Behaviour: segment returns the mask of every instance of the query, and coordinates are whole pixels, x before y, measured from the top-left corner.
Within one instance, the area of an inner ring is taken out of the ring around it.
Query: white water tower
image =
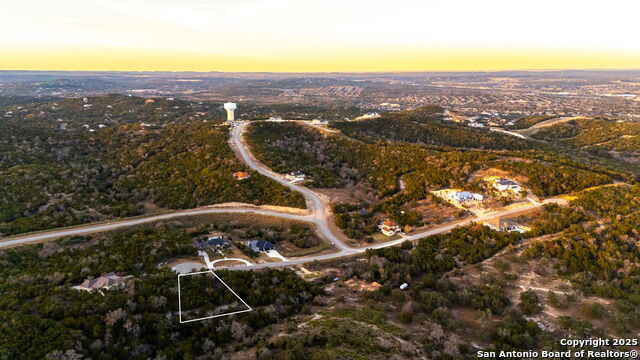
[[[224,109],[226,110],[227,114],[227,122],[232,123],[234,122],[234,112],[237,106],[236,107],[236,103],[228,102],[226,103],[224,103]]]

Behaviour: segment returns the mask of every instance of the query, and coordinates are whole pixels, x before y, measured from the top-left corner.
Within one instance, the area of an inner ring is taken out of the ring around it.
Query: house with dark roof
[[[221,250],[229,247],[230,243],[225,239],[221,236],[209,236],[207,240],[203,242],[203,245],[211,247],[216,249],[217,250]]]
[[[269,250],[273,250],[274,249],[274,245],[270,242],[265,240],[251,240],[246,243],[246,245],[254,251],[257,252],[265,252]]]

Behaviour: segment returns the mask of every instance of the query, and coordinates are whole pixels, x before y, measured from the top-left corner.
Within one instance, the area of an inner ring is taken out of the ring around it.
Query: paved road
[[[306,198],[307,207],[312,213],[312,222],[317,226],[318,230],[323,236],[334,244],[340,250],[347,253],[353,253],[354,249],[346,244],[331,231],[327,222],[330,215],[329,205],[327,199],[318,195],[306,187],[292,183],[270,169],[258,161],[249,150],[249,147],[244,140],[243,135],[249,123],[247,122],[240,122],[232,129],[231,138],[231,146],[235,149],[246,164],[263,175],[272,179],[293,190],[301,193]]]
[[[507,210],[490,213],[455,223],[441,226],[396,240],[373,245],[361,248],[353,248],[341,241],[329,228],[328,221],[330,214],[329,205],[327,199],[302,186],[291,183],[256,160],[243,139],[243,134],[249,123],[240,123],[232,129],[230,143],[245,163],[261,174],[270,178],[295,191],[302,193],[307,202],[310,213],[305,215],[293,214],[287,212],[246,207],[213,207],[178,211],[164,214],[132,219],[126,219],[102,224],[88,225],[65,229],[49,231],[9,238],[5,240],[0,240],[0,248],[55,239],[66,236],[80,235],[113,230],[120,228],[179,217],[209,214],[233,213],[240,214],[255,214],[272,216],[314,223],[320,234],[333,243],[340,251],[336,252],[300,258],[274,263],[257,264],[245,266],[235,266],[229,269],[238,270],[245,270],[275,267],[281,267],[331,259],[363,253],[368,249],[375,249],[398,245],[406,240],[413,241],[433,235],[447,232],[458,226],[466,225],[472,222],[480,222],[495,218],[513,214],[539,207],[546,203],[562,203],[567,201],[560,198],[548,199],[542,202]]]
[[[50,240],[66,236],[82,235],[113,230],[156,221],[188,216],[192,216],[210,214],[227,214],[231,213],[254,214],[273,216],[302,221],[312,221],[312,215],[300,215],[277,211],[247,207],[245,208],[239,207],[227,208],[220,207],[216,208],[202,208],[168,213],[159,215],[114,221],[95,225],[88,225],[59,230],[54,230],[19,236],[9,238],[5,240],[0,239],[0,248],[4,247],[20,245],[35,242]]]
[[[403,236],[402,238],[361,248],[349,248],[349,251],[341,251],[337,253],[332,253],[295,259],[282,262],[272,263],[257,264],[249,266],[236,266],[229,269],[238,270],[244,270],[283,267],[317,261],[327,260],[345,256],[364,253],[368,249],[378,249],[392,246],[396,246],[406,241],[416,241],[423,238],[434,235],[448,232],[456,227],[468,225],[473,222],[480,223],[497,217],[501,217],[515,214],[537,208],[544,204],[553,203],[562,204],[566,203],[566,199],[556,198],[548,199],[541,203],[532,204],[512,209],[485,214],[479,217],[470,218],[462,221],[437,227],[423,232],[408,236]]]

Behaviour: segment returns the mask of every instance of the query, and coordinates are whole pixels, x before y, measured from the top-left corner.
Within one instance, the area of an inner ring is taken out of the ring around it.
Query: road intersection
[[[276,181],[294,191],[299,192],[305,197],[308,211],[299,214],[278,210],[265,209],[248,205],[244,206],[224,207],[213,206],[187,210],[176,211],[162,214],[111,221],[106,223],[92,224],[75,227],[47,231],[6,238],[0,238],[0,248],[47,241],[67,236],[82,235],[113,230],[121,228],[175,218],[208,214],[255,214],[308,222],[314,224],[319,234],[333,244],[339,250],[335,252],[308,256],[284,261],[231,267],[236,270],[246,270],[273,267],[282,267],[338,258],[351,255],[364,253],[368,249],[375,249],[398,245],[405,241],[415,241],[433,235],[448,232],[458,226],[463,226],[473,222],[480,222],[499,217],[510,215],[539,207],[547,203],[562,203],[567,201],[561,198],[555,198],[512,209],[494,212],[457,222],[440,226],[395,240],[359,248],[351,247],[332,231],[328,222],[331,217],[329,200],[306,187],[290,182],[261,163],[254,157],[244,139],[243,135],[250,122],[239,122],[231,128],[230,145],[243,162],[259,173]]]

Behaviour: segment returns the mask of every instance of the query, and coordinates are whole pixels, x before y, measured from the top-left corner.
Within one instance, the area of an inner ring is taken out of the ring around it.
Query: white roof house
[[[474,193],[472,193],[468,191],[457,191],[449,194],[449,199],[455,201],[461,202],[470,201],[482,201],[484,200],[484,196],[480,194]]]
[[[284,177],[291,182],[296,182],[305,180],[305,174],[299,171],[295,171],[285,175]]]
[[[519,193],[522,189],[520,185],[513,181],[505,178],[500,178],[495,181],[493,185],[497,190],[502,191],[511,191],[515,193]]]

